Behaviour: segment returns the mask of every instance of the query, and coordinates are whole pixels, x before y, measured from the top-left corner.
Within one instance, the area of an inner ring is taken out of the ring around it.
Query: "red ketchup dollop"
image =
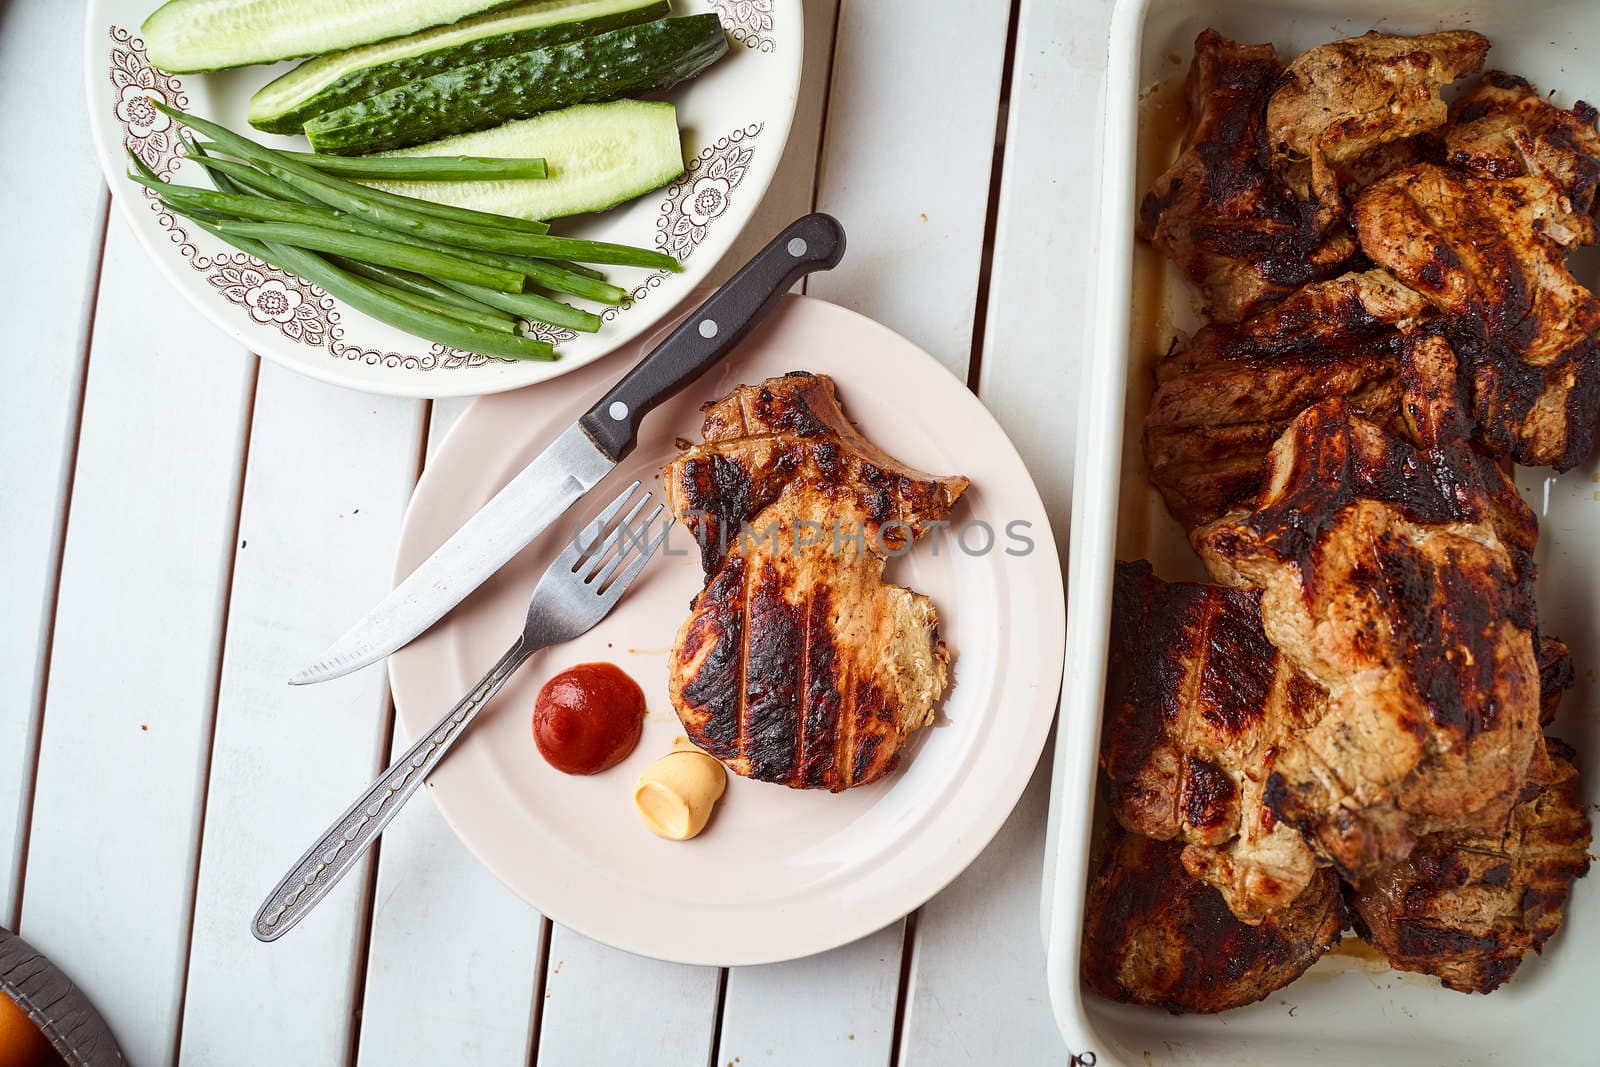
[[[597,662],[574,666],[550,678],[539,692],[533,712],[532,729],[538,750],[548,763],[564,773],[587,775],[603,771],[626,759],[640,739],[645,709],[644,693],[633,679],[612,663]]]

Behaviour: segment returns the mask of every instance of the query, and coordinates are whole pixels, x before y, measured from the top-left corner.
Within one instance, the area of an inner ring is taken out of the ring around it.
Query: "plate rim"
[[[775,948],[743,945],[735,952],[702,950],[703,939],[677,937],[673,947],[621,943],[589,920],[547,907],[496,864],[485,839],[493,835],[480,829],[481,839],[463,822],[460,798],[446,799],[447,789],[426,790],[452,831],[473,856],[510,890],[546,917],[593,940],[638,955],[674,963],[705,966],[742,966],[774,963],[818,954],[870,935],[919,908],[961,875],[993,840],[1010,817],[1038,765],[1054,723],[1065,652],[1066,588],[1054,528],[1030,470],[998,421],[978,397],[927,352],[895,331],[853,310],[815,297],[790,293],[783,301],[803,313],[843,314],[857,328],[896,339],[924,374],[945,377],[969,399],[972,419],[982,421],[1004,447],[1003,457],[1023,475],[1014,489],[1036,518],[1038,573],[1056,576],[1041,595],[1041,614],[1034,620],[1044,638],[1038,676],[1046,681],[1029,703],[1037,706],[1019,731],[1023,756],[1010,766],[1002,780],[990,781],[983,813],[940,849],[925,850],[937,858],[923,862],[920,879],[909,892],[897,892],[894,904],[855,909],[831,926],[828,936],[802,941],[804,935],[790,934]],[[388,672],[398,725],[405,731],[411,661],[403,649],[388,660]],[[424,486],[421,479],[407,508],[396,552],[396,581],[404,577],[401,564],[414,531]],[[455,423],[434,458],[442,457],[459,429],[474,417],[475,402]],[[767,925],[783,926],[782,917],[772,912]],[[658,325],[657,330],[668,330],[676,318]],[[646,333],[630,344],[648,343]],[[927,826],[942,822],[936,818],[927,818]]]
[[[107,17],[107,6],[117,0],[90,0],[85,8],[82,45],[83,100],[96,160],[113,203],[140,249],[155,265],[169,287],[208,322],[247,352],[320,382],[371,394],[416,399],[441,399],[484,396],[540,385],[605,359],[639,338],[649,335],[681,309],[697,289],[684,293],[676,302],[659,304],[640,317],[644,324],[629,340],[613,340],[585,358],[531,364],[558,368],[538,378],[520,377],[520,363],[493,362],[460,375],[394,369],[369,378],[346,361],[304,358],[265,333],[245,329],[247,320],[230,314],[217,301],[200,299],[201,291],[192,287],[178,262],[160,252],[161,244],[146,228],[139,208],[151,202],[137,195],[120,174],[107,109],[97,106],[102,70],[97,65],[97,46],[108,39],[104,32],[123,23]],[[793,127],[804,69],[806,44],[803,0],[774,0],[793,11],[793,46],[781,108],[763,119],[766,131],[776,132],[773,166],[753,176],[747,210],[730,231],[726,246],[716,258],[707,260],[700,284],[710,277],[754,220],[778,172]],[[339,300],[339,314],[369,321],[369,317]],[[751,46],[735,38],[725,27],[731,54]],[[127,27],[131,40],[140,38],[142,25]],[[201,78],[204,73],[179,75],[184,78]],[[667,185],[643,195],[659,194]],[[425,344],[425,339],[406,334]]]

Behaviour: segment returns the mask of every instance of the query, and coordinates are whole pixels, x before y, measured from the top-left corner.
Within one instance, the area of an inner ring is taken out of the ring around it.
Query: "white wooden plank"
[[[95,321],[69,524],[66,535],[21,919],[23,934],[70,971],[106,1015],[132,1063],[155,1064],[172,1061],[192,904],[200,805],[211,734],[222,620],[235,534],[245,421],[255,364],[173,293],[119,218],[110,225]]]
[[[540,915],[503,886],[457,839],[430,799],[419,797],[387,829],[381,843],[361,1025],[359,1063],[381,1066],[402,1063],[474,1064],[484,1067],[522,1067],[528,1062],[545,924]],[[468,405],[464,399],[433,403],[426,451],[434,455],[448,430]],[[397,730],[393,745],[396,756],[411,742]]]
[[[708,279],[707,285],[720,285],[754,255],[785,225],[813,209],[824,112],[827,100],[839,0],[805,0],[805,54],[803,58],[802,79],[791,131],[774,178],[749,224]]]
[[[1094,284],[1093,205],[1098,202],[1102,102],[1112,0],[1080,0],[1068,6],[1047,0],[1022,0],[1010,100],[979,395],[1005,428],[1034,475],[1064,554],[1066,548],[1077,410],[1076,386],[1080,355],[1085,349],[1090,293]]]
[[[1012,817],[977,860],[952,885],[918,911],[899,1063],[913,1067],[943,1067],[947,1065],[1038,1064],[1064,1062],[1066,1054],[1051,1011],[1045,978],[1045,953],[1038,922],[1044,827],[1052,759],[1045,753]]]
[[[0,511],[0,589],[5,589],[8,609],[0,620],[0,923],[15,928],[25,811],[32,791],[34,750],[72,450],[75,443],[92,297],[106,215],[106,196],[81,115],[81,88],[76,79],[61,77],[61,57],[75,53],[82,31],[82,11],[50,0],[15,0],[0,13],[0,99],[29,105],[0,108],[0,142],[17,148],[0,155],[0,187],[16,194],[27,189],[27,209],[7,212],[7,254],[0,263],[0,288],[6,295],[6,382],[0,390],[0,482],[6,499]],[[49,181],[40,182],[40,155],[26,147],[48,143],[50,152]]]
[[[539,1043],[540,1064],[621,1063],[704,1064],[710,1052],[717,999],[718,972],[714,969],[677,967],[606,948],[559,927],[552,934]],[[817,985],[812,969],[779,966],[745,978],[730,974],[724,1016],[724,1051],[731,1031],[740,1047],[783,1047],[785,1055],[816,1062],[812,1053],[833,1047],[826,1038],[791,1013],[805,1002],[809,1020],[843,1018],[856,997],[888,984],[887,1007],[880,993],[860,1019],[858,1040],[869,1048],[868,1034],[890,1032],[899,955],[897,930],[886,935],[893,952],[875,939],[839,951],[835,959],[838,969],[834,983]],[[826,104],[837,0],[809,0],[805,6],[805,54],[801,89],[793,125],[776,177],[746,230],[707,283],[720,284],[791,220],[812,210],[823,113]],[[733,1058],[718,1052],[719,1063]]]
[[[568,1067],[575,1064],[648,1064],[652,1067],[704,1067],[710,1059],[720,972],[717,968],[684,966],[645,959],[600,944],[558,925],[552,930],[537,1056],[538,1067]]]
[[[431,407],[425,453],[428,461],[432,459],[457,421],[466,411],[472,402],[470,398],[444,398],[431,401]]]
[[[383,1066],[404,1063],[471,1064],[486,1067],[522,1067],[528,1063],[545,923],[540,915],[512,893],[467,851],[429,799],[418,797],[386,830],[381,845],[359,1050],[359,1063]],[[410,742],[396,737],[395,756]]]
[[[817,205],[840,219],[849,235],[849,250],[839,268],[812,277],[806,291],[868,314],[917,343],[965,380],[972,334],[1009,12],[1005,4],[964,2],[939,4],[936,17],[920,0],[848,0],[840,7]]]
[[[770,1064],[776,1067],[819,1063],[837,1067],[880,1067],[890,1062],[905,923],[898,922],[856,942],[809,958],[772,965],[729,969],[726,986],[722,1035],[715,1064]]]
[[[255,943],[248,924],[263,896],[334,817],[378,771],[389,720],[387,678],[379,667],[319,685],[292,689],[285,679],[387,590],[400,520],[416,475],[423,403],[337,390],[270,363],[262,368],[254,409],[218,704],[180,1051],[184,1064],[343,1064],[352,1035],[359,954],[366,917],[367,865],[354,870],[298,929],[269,947]]]
[[[986,5],[952,5],[930,20],[923,5],[907,2],[846,3],[840,4],[816,206],[840,218],[850,238],[846,258],[833,272],[811,276],[806,290],[877,318],[924,346],[960,377],[966,375],[974,318],[976,283],[986,217],[988,181],[1007,27],[1006,10]],[[718,1062],[885,1064],[891,1052],[905,925],[899,921],[866,939],[811,959],[729,972]],[[953,39],[963,41],[960,78],[940,65],[884,61],[885,56],[939,55]]]
[[[1025,0],[1020,5],[982,361],[978,394],[1001,422],[1033,472],[1064,553],[1068,532],[1076,412],[1075,383],[1093,278],[1092,222],[1078,206],[1096,203],[1105,52],[1111,0],[1083,0],[1071,5]],[[972,1063],[1051,1062],[1064,1055],[1048,1002],[1038,918],[1051,757],[1047,751],[1006,827],[971,869],[920,912],[902,1040],[902,1062],[917,1067]]]

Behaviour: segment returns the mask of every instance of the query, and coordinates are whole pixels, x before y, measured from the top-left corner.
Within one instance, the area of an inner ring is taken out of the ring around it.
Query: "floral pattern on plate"
[[[670,185],[657,224],[656,247],[682,261],[688,259],[706,236],[707,228],[728,210],[733,192],[745,180],[755,149],[749,142],[760,136],[762,124],[752,124],[714,142],[689,163],[684,174]]]
[[[767,54],[776,50],[776,42],[772,34],[774,27],[774,0],[709,0],[710,4],[719,14],[727,31],[734,39],[748,47]]]
[[[685,173],[668,186],[656,222],[656,247],[683,262],[687,261],[706,236],[708,227],[729,210],[732,193],[747,176],[755,148],[748,143],[760,135],[765,125],[756,123],[734,131],[705,148],[686,165]],[[645,298],[664,281],[667,275],[659,271],[651,274],[631,289],[627,305],[607,310],[602,316],[607,321]]]

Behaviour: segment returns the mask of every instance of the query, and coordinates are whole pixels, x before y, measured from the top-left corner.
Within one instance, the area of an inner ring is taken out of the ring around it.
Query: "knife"
[[[590,409],[531,462],[385,598],[320,657],[289,680],[292,685],[307,684],[339,677],[387,657],[429,628],[564,513],[634,449],[644,415],[691,383],[733,348],[775,307],[780,297],[806,274],[835,267],[845,253],[845,235],[839,223],[828,214],[812,213],[793,222],[651,351]]]

